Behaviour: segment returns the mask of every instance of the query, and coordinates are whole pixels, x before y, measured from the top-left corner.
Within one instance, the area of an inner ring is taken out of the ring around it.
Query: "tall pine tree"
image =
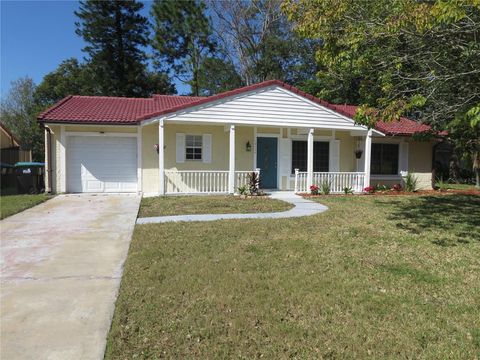
[[[89,55],[89,61],[102,95],[131,96],[149,96],[152,92],[165,93],[170,93],[174,90],[165,74],[154,74],[148,71],[146,63],[147,57],[143,48],[148,45],[148,19],[140,14],[143,4],[135,0],[130,1],[102,0],[88,0],[80,2],[80,9],[74,13],[81,20],[76,23],[76,33],[84,39],[87,45],[83,50]]]
[[[154,36],[153,47],[157,50],[159,59],[158,64],[165,69],[173,73],[176,78],[185,83],[190,84],[192,90],[192,94],[197,96],[200,94],[199,77],[201,65],[204,59],[210,54],[214,52],[214,43],[212,40],[212,30],[210,22],[205,13],[206,7],[203,1],[199,0],[171,1],[172,0],[155,0],[152,9],[152,14],[154,21],[154,28],[155,32]]]

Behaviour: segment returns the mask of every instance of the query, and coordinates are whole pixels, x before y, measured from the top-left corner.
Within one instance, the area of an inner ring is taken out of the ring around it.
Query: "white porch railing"
[[[350,188],[355,192],[362,192],[364,188],[365,174],[364,172],[314,172],[313,177],[312,184],[307,184],[307,172],[301,172],[297,170],[295,172],[295,193],[305,193],[310,192],[310,186],[315,185],[319,186],[321,191],[321,185],[327,182],[330,186],[330,193],[343,193],[345,188]]]
[[[237,191],[237,188],[241,186],[248,186],[249,180],[249,174],[253,173],[254,172],[258,174],[259,177],[260,173],[260,169],[255,169],[257,170],[251,171],[235,171],[235,191]]]
[[[165,178],[165,194],[215,194],[228,193],[228,186],[229,170],[224,170],[164,170]],[[252,171],[235,171],[235,191],[239,186],[248,185],[248,175],[253,172],[261,173],[259,169]]]

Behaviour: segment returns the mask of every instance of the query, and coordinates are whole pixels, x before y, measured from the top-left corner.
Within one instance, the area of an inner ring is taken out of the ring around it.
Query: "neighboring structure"
[[[405,118],[391,123],[379,123],[374,130],[354,123],[355,106],[333,105],[279,81],[273,80],[227,92],[207,98],[157,95],[147,99],[134,98],[69,96],[40,115],[39,120],[46,128],[46,161],[53,175],[46,186],[54,192],[141,192],[146,195],[185,193],[233,193],[238,186],[245,183],[249,172],[260,171],[262,188],[307,191],[310,184],[330,181],[333,192],[341,192],[346,186],[360,192],[367,185],[400,183],[407,171],[418,177],[420,188],[431,187],[432,148],[434,141],[418,142],[412,139],[413,133],[427,131],[431,128]]]
[[[32,159],[31,151],[27,150],[22,150],[21,145],[19,140],[4,124],[0,122],[0,145],[1,159],[0,161],[2,164],[13,165],[18,162],[30,162]]]

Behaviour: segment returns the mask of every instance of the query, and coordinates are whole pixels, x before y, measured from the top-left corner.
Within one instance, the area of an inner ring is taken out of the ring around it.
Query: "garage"
[[[67,192],[80,193],[98,193],[137,192],[137,140],[135,136],[105,136],[68,136],[66,147],[66,161],[67,167],[66,182]]]

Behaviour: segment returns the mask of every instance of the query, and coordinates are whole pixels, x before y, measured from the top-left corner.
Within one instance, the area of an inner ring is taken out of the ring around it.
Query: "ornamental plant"
[[[259,190],[260,186],[260,178],[258,173],[256,172],[252,172],[247,175],[248,180],[248,191],[250,195],[258,195]]]
[[[375,187],[375,191],[381,192],[385,192],[390,190],[390,188],[386,185],[377,184]]]
[[[311,195],[318,195],[319,193],[319,187],[316,185],[311,185],[310,188]]]
[[[331,191],[331,184],[328,180],[324,180],[321,184],[321,190],[322,194],[327,195],[329,195]]]
[[[408,192],[416,192],[417,190],[417,188],[418,178],[410,173],[409,172],[405,178],[404,177],[405,186],[405,190]]]
[[[243,195],[245,196],[249,195],[249,190],[247,186],[248,185],[243,185],[239,187],[238,186],[237,190],[239,194],[239,195]]]
[[[369,186],[364,188],[364,192],[368,194],[373,194],[375,191],[375,187],[373,186]]]
[[[443,178],[439,178],[435,183],[436,188],[440,191],[443,192],[448,190],[448,183],[444,181],[443,182]]]
[[[393,190],[398,192],[402,190],[402,185],[400,184],[394,184],[392,188],[392,190]]]

